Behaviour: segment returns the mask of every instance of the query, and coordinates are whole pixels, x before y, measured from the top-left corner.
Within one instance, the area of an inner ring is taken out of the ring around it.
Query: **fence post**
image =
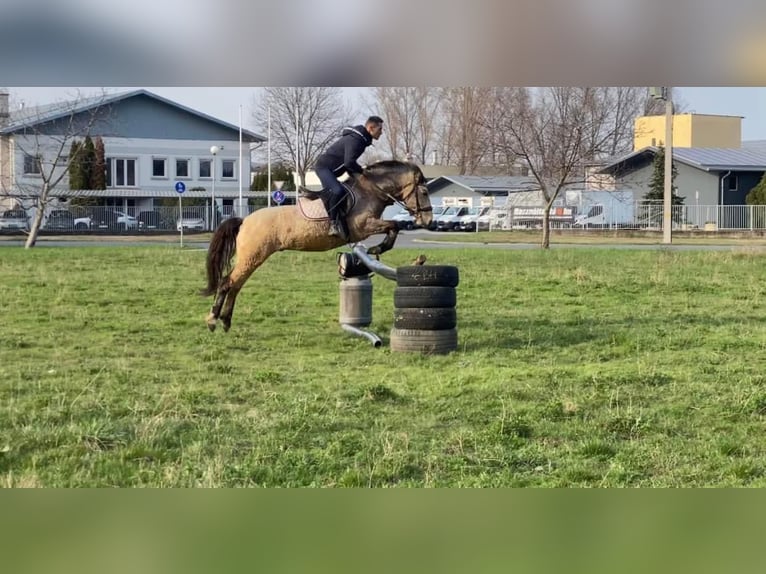
[[[749,207],[750,215],[749,213],[750,219],[750,229],[751,233],[754,229],[753,212],[753,207],[752,203]]]

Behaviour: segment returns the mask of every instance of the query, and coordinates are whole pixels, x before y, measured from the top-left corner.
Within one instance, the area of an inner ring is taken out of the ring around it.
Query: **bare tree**
[[[543,235],[541,244],[543,248],[549,248],[550,242],[549,220],[551,207],[563,188],[572,183],[577,173],[576,169],[588,152],[585,148],[591,125],[592,88],[544,88],[537,90],[529,90],[526,95],[515,100],[515,109],[506,116],[508,120],[500,127],[508,133],[508,144],[512,153],[520,158],[529,166],[530,174],[539,185],[543,198]]]
[[[340,135],[341,128],[351,123],[351,113],[340,89],[327,87],[270,87],[265,89],[256,100],[254,119],[258,127],[265,132],[268,127],[269,110],[271,118],[271,149],[273,160],[292,167],[298,175],[301,185],[305,185],[307,171],[312,168],[317,158],[332,141]]]
[[[55,197],[55,190],[68,174],[73,158],[67,155],[74,140],[87,137],[95,131],[103,132],[109,122],[110,106],[104,104],[105,94],[86,98],[78,94],[75,99],[44,106],[21,109],[10,118],[9,135],[3,136],[13,140],[13,146],[7,146],[15,151],[10,161],[17,165],[16,173],[22,174],[9,184],[3,184],[3,194],[28,201],[34,209],[34,215],[24,248],[34,248],[47,209]],[[75,146],[77,153],[83,151],[83,146]]]
[[[440,89],[424,87],[378,87],[373,89],[370,107],[376,110],[386,121],[384,135],[393,159],[408,159],[425,164],[428,160],[429,150],[434,150],[436,133],[435,128],[441,100],[439,96]]]
[[[445,159],[445,163],[458,166],[461,174],[472,173],[485,159],[490,149],[488,132],[482,120],[486,115],[487,107],[491,99],[491,88],[479,87],[460,87],[456,88],[446,88],[442,93],[443,104],[442,145],[442,155]]]

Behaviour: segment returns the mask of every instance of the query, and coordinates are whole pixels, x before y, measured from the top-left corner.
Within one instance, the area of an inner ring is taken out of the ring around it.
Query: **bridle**
[[[384,195],[394,203],[397,204],[405,210],[411,215],[415,217],[422,213],[434,211],[431,205],[422,208],[420,204],[419,193],[421,187],[425,188],[425,186],[417,184],[413,180],[410,193],[406,196],[403,194],[401,201],[396,198],[386,191]],[[405,204],[403,202],[407,196],[413,193],[415,193],[416,207],[414,211]]]

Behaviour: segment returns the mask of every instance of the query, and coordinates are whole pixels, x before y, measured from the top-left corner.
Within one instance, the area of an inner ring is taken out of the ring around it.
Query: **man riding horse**
[[[370,116],[364,124],[342,129],[341,137],[328,147],[318,158],[315,165],[315,171],[324,189],[321,196],[330,220],[330,227],[328,235],[340,237],[345,241],[348,237],[344,218],[343,207],[347,191],[337,178],[347,173],[352,176],[361,174],[363,170],[357,161],[367,147],[380,138],[383,127],[383,120],[377,116]]]

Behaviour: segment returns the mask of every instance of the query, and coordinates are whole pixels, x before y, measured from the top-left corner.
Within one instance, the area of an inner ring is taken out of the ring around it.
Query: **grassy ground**
[[[141,248],[2,249],[0,260],[0,486],[713,486],[766,486],[766,322],[766,274],[763,256],[750,252],[728,253],[580,250],[486,252],[477,248],[429,252],[429,264],[458,264],[462,276],[458,290],[459,352],[435,357],[395,353],[344,333],[337,324],[338,278],[333,254],[282,253],[273,257],[251,279],[240,296],[231,333],[209,333],[203,324],[210,302],[194,294],[203,284],[203,251],[167,246]],[[392,282],[376,276],[373,329],[386,340],[392,321]],[[407,263],[420,251],[395,250],[383,259],[391,266]]]
[[[589,231],[564,230],[551,232],[551,244],[637,244],[646,245],[662,243],[662,232],[654,232],[623,230],[614,231],[608,230]],[[431,233],[422,238],[432,241],[463,242],[470,243],[540,243],[542,236],[540,230],[512,230],[514,231],[472,232],[447,232]],[[760,232],[749,233],[703,232],[675,232],[672,238],[673,244],[688,245],[723,245],[766,246],[766,237]]]

